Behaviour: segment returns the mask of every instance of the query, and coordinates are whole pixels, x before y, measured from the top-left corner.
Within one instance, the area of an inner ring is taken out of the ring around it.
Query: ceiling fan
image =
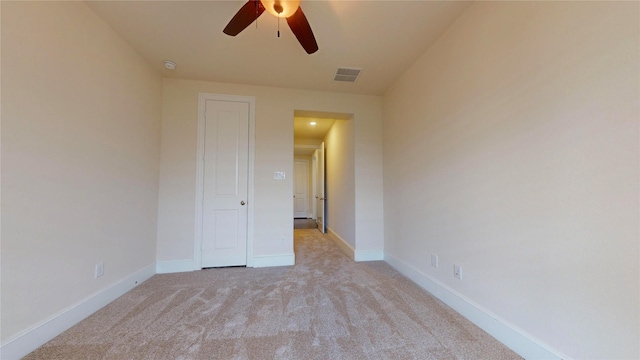
[[[265,10],[279,18],[285,18],[289,26],[299,42],[308,54],[312,54],[318,50],[318,46],[311,28],[305,15],[299,6],[300,0],[250,0],[234,15],[223,31],[226,35],[235,36],[256,20]]]

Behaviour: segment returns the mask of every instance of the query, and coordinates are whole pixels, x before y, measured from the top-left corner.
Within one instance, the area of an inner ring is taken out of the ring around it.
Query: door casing
[[[320,148],[315,152],[317,160],[316,161],[316,178],[317,176],[316,184],[317,188],[316,191],[318,198],[316,204],[317,208],[316,215],[316,222],[321,233],[327,233],[326,222],[327,209],[326,204],[326,178],[325,173],[326,167],[325,144],[326,143],[322,142]]]

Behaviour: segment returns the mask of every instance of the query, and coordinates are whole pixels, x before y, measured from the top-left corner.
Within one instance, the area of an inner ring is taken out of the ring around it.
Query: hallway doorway
[[[293,172],[299,174],[302,162],[309,165],[305,190],[308,189],[307,203],[301,204],[297,197],[304,196],[300,190],[301,183],[294,178],[294,226],[311,226],[309,222],[298,221],[297,225],[295,220],[305,218],[300,210],[305,207],[309,210],[306,219],[312,219],[322,233],[331,232],[343,234],[352,239],[355,232],[354,144],[354,136],[352,114],[346,114],[295,110],[294,115],[294,169],[299,169]]]

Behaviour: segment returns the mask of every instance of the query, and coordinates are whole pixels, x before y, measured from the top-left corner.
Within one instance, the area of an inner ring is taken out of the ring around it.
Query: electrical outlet
[[[104,262],[100,262],[95,265],[95,278],[98,278],[104,275]]]
[[[462,273],[461,266],[459,265],[455,265],[454,263],[454,277],[460,280],[462,280]]]
[[[438,256],[434,254],[431,254],[431,266],[435,267],[433,268],[437,268],[439,267],[438,260]]]

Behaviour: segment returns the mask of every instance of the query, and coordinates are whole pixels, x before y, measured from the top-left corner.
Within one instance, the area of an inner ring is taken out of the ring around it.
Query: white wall
[[[293,160],[293,131],[292,122],[294,110],[322,111],[354,114],[355,138],[355,185],[362,184],[361,190],[356,190],[356,209],[363,208],[355,224],[356,229],[360,227],[379,229],[371,236],[356,239],[358,246],[375,249],[381,253],[383,247],[382,224],[377,220],[382,218],[382,179],[372,182],[361,174],[367,171],[382,172],[381,133],[381,98],[376,96],[365,96],[197,81],[170,79],[163,79],[163,111],[158,226],[158,240],[157,257],[159,268],[173,271],[193,269],[194,239],[196,146],[198,93],[203,92],[235,95],[254,96],[256,100],[255,157],[255,180],[253,257],[268,257],[289,256],[293,254],[292,184]],[[288,175],[285,181],[273,180],[273,171],[285,171]],[[373,147],[378,151],[366,151]],[[358,201],[358,191],[362,200]],[[285,242],[280,241],[284,236]]]
[[[639,4],[635,2],[476,2],[383,97],[385,242],[385,252],[392,258],[439,284],[560,355],[583,359],[640,358],[639,267],[639,87],[640,53]],[[453,263],[463,266],[463,280],[453,279]],[[430,266],[430,254],[439,254],[440,268]]]
[[[358,119],[359,115],[357,114],[349,121],[355,121],[354,128],[354,153],[355,173],[355,212],[356,238],[355,261],[383,260],[384,238],[383,187],[383,169],[377,159],[382,159],[382,126],[370,126]],[[381,107],[374,110],[381,111]]]
[[[327,214],[325,225],[333,232],[338,235],[349,244],[351,248],[356,249],[356,238],[355,217],[355,177],[354,154],[354,123],[350,120],[336,120],[325,136],[325,166],[326,199],[325,203]]]
[[[2,7],[2,250],[2,313],[1,324],[3,345],[75,305],[154,263],[159,165],[162,78],[82,2],[3,2]],[[105,275],[98,279],[94,279],[94,265],[102,260],[105,265]]]

